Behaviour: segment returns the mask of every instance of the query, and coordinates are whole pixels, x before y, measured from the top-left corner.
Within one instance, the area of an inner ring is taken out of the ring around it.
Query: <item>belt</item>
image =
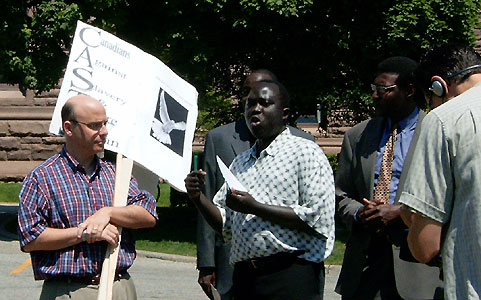
[[[61,275],[50,278],[48,281],[55,280],[64,280],[64,281],[80,283],[88,285],[99,285],[101,276],[100,274],[97,274],[93,275],[86,275],[81,277],[77,276],[69,275]],[[114,281],[118,281],[123,278],[124,278],[127,273],[127,271],[123,271],[123,272],[115,274]]]
[[[288,268],[294,263],[310,263],[307,261],[297,257],[306,251],[296,251],[294,252],[283,252],[271,255],[266,257],[256,258],[250,259],[235,263],[234,268],[237,269],[241,269],[244,271],[249,271],[259,275],[265,275],[280,271]]]

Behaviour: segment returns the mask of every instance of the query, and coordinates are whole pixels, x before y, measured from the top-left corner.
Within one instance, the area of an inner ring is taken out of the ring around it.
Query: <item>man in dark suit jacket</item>
[[[339,159],[339,165],[336,176],[336,197],[338,204],[338,212],[347,225],[350,235],[346,248],[342,269],[335,290],[342,295],[342,299],[369,300],[380,294],[382,300],[401,299],[433,299],[436,289],[441,283],[438,279],[439,269],[416,263],[399,261],[399,246],[406,238],[406,228],[400,218],[400,206],[397,201],[403,185],[414,147],[419,134],[419,128],[425,113],[417,108],[415,100],[416,92],[414,85],[414,71],[417,65],[413,60],[403,57],[391,57],[378,64],[378,71],[373,86],[373,95],[376,111],[379,116],[356,125],[345,134]],[[387,203],[384,204],[373,200],[379,176],[383,152],[394,123],[397,130],[394,146],[394,158],[392,164],[392,176]],[[394,265],[404,268],[402,272],[395,273],[400,278],[395,278]],[[403,282],[410,278],[413,285],[407,288]],[[393,259],[393,244],[395,249],[394,264]]]
[[[228,167],[235,157],[239,154],[250,148],[255,143],[255,139],[250,132],[243,117],[243,119],[222,126],[209,131],[206,136],[204,151],[204,160],[203,169],[206,173],[205,180],[205,194],[208,199],[212,200],[214,196],[223,184],[224,180],[216,161],[217,154]],[[198,217],[197,240],[197,266],[199,270],[199,277],[198,281],[206,294],[212,298],[210,284],[214,285],[220,294],[223,300],[227,299],[231,299],[232,275],[233,270],[229,263],[230,244],[224,244],[221,237],[211,228],[199,213]],[[275,75],[269,71],[264,69],[260,69],[251,73],[245,80],[241,97],[248,94],[255,82],[263,80],[276,80]],[[314,141],[314,137],[307,133],[298,129],[288,126],[292,134],[298,136],[306,138]]]

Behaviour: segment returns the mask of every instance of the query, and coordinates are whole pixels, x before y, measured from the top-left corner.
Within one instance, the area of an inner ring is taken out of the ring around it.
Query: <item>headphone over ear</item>
[[[436,75],[432,77],[431,82],[432,84],[430,89],[429,90],[435,95],[439,97],[443,97],[448,93],[448,89],[446,81],[441,77]]]
[[[441,77],[436,75],[432,77],[431,81],[432,85],[429,89],[432,93],[439,97],[443,97],[448,93],[448,89],[446,81]],[[448,79],[453,78],[465,72],[469,71],[473,69],[481,68],[481,64],[477,64],[463,69],[456,72],[448,74],[444,77]]]

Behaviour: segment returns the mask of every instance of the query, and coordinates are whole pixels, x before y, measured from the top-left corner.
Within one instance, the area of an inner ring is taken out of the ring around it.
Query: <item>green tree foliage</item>
[[[57,86],[59,80],[62,76],[68,60],[68,51],[70,47],[77,20],[90,21],[97,14],[104,15],[109,10],[126,2],[119,0],[105,0],[75,1],[53,0],[49,1],[35,0],[3,0],[2,5],[2,12],[0,16],[0,81],[14,84],[18,83],[22,89],[34,89],[40,92],[51,89]],[[110,29],[115,18],[109,17],[107,21],[99,18],[99,22],[105,29]]]
[[[158,1],[136,0],[29,1],[6,0],[10,14],[0,17],[0,40],[2,52],[0,67],[4,81],[24,83],[27,87],[42,90],[51,88],[57,81],[66,65],[68,50],[77,18],[105,29],[158,57],[197,88],[200,93],[199,102],[203,124],[212,127],[239,117],[239,111],[231,107],[231,100],[235,97],[246,74],[255,68],[267,68],[274,72],[289,90],[296,106],[294,113],[313,113],[318,102],[330,110],[342,108],[352,111],[347,118],[358,121],[370,113],[370,88],[377,62],[392,55],[402,55],[417,59],[430,45],[451,42],[474,44],[473,28],[477,25],[481,1],[402,0],[334,0],[317,1],[309,0],[194,0]],[[32,18],[26,15],[27,10],[33,10]]]
[[[80,17],[77,4],[67,4],[62,1],[29,1],[7,0],[6,7],[2,8],[3,12],[0,21],[1,26],[0,31],[0,68],[1,80],[10,83],[19,83],[22,88],[37,88],[41,90],[47,90],[53,88],[63,74],[63,69],[66,65],[66,56],[65,52],[69,47],[76,20]]]

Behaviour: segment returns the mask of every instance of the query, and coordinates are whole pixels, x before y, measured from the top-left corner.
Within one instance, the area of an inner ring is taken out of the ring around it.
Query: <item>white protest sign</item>
[[[175,188],[185,192],[184,179],[190,171],[192,151],[192,144],[197,116],[197,90],[177,75],[158,59],[134,46],[102,30],[79,21],[77,27],[67,67],[49,130],[55,134],[61,134],[62,125],[60,112],[65,102],[71,97],[80,93],[89,95],[99,100],[104,106],[107,112],[108,120],[107,128],[109,132],[105,148],[129,157],[169,182]]]

